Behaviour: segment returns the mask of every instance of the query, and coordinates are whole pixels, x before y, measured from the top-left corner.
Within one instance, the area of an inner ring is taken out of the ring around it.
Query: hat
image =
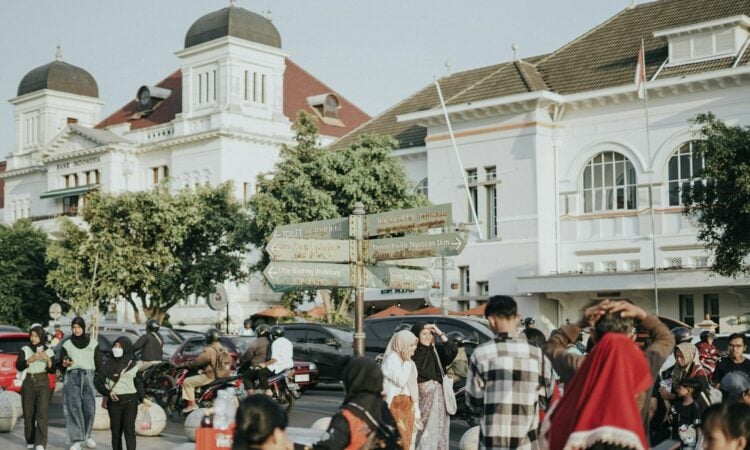
[[[739,371],[728,372],[721,380],[720,387],[725,400],[734,401],[738,400],[742,394],[750,389],[750,377],[743,372]]]

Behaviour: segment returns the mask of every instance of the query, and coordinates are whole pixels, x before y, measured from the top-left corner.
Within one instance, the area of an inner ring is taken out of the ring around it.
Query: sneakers
[[[90,438],[85,441],[85,446],[88,448],[92,449],[96,448],[97,445],[95,441],[91,438]]]
[[[70,450],[82,450],[80,442],[75,442],[77,443],[72,444],[70,448]]]
[[[191,412],[198,409],[198,407],[196,403],[194,402],[188,402],[186,406],[182,411],[183,415],[189,414]]]
[[[34,450],[45,450],[44,446],[40,445],[36,445],[34,448]]]
[[[34,447],[34,444],[27,444],[26,447],[28,449],[34,449],[35,445]]]

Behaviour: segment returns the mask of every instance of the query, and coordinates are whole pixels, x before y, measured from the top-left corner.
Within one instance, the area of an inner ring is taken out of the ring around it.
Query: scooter
[[[456,413],[451,418],[455,420],[463,420],[471,427],[479,425],[480,420],[480,416],[472,413],[469,409],[466,403],[466,394],[465,390],[466,379],[464,378],[454,382],[453,388],[456,399],[457,407]]]

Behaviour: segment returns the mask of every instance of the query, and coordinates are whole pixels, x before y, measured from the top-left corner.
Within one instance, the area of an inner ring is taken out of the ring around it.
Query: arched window
[[[428,197],[428,178],[423,178],[417,185],[415,188],[415,193],[418,194],[425,195],[423,196]]]
[[[623,155],[616,152],[609,151],[597,154],[587,163],[583,175],[583,183],[584,209],[585,213],[637,209],[636,173],[633,164]]]
[[[704,166],[704,159],[695,150],[696,141],[690,141],[679,147],[672,156],[669,161],[668,168],[669,190],[669,206],[678,206],[683,204],[682,194],[686,187],[690,187],[703,184],[702,174]]]

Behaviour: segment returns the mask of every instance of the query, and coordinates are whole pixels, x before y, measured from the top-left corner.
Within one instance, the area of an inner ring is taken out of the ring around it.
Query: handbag
[[[446,375],[443,369],[439,356],[435,347],[433,345],[433,350],[437,358],[438,364],[439,369],[442,376],[442,386],[445,403],[446,410],[449,415],[454,415],[457,410],[457,403],[455,395],[453,388],[453,379]]]

